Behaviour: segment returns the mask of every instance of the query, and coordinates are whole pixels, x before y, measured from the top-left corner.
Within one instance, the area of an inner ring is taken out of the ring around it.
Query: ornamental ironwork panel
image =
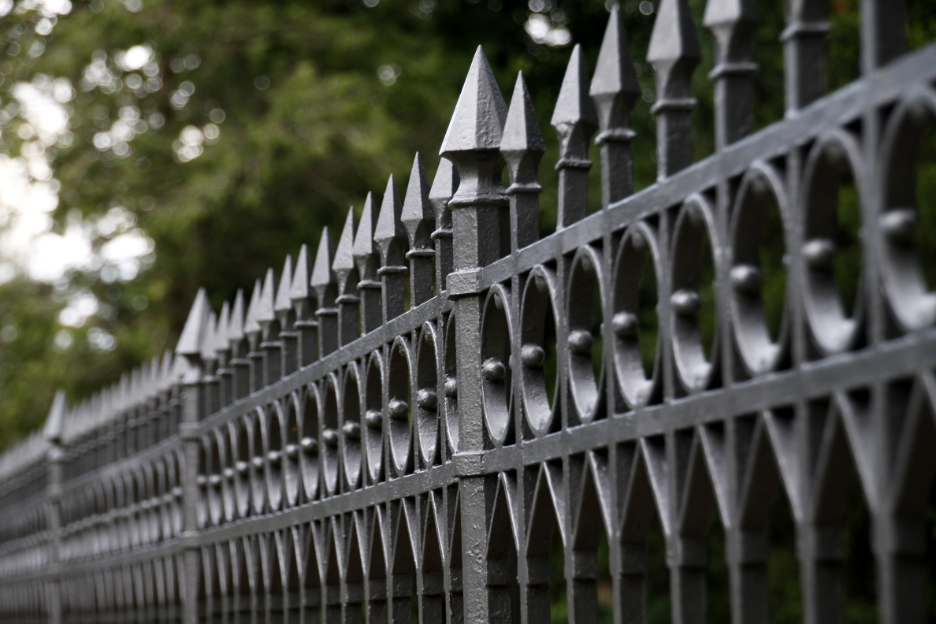
[[[591,80],[578,45],[573,49],[551,121],[559,138],[557,230],[540,239],[537,171],[545,151],[540,126],[521,74],[507,107],[481,49],[473,59],[431,182],[418,155],[404,190],[391,175],[382,198],[369,194],[359,221],[351,209],[340,232],[324,231],[315,252],[307,248],[216,312],[200,291],[176,349],[76,406],[57,396],[43,432],[0,456],[0,620],[18,622],[542,622],[550,618],[550,585],[564,585],[570,623],[597,622],[601,604],[610,603],[615,623],[646,621],[647,542],[656,522],[665,540],[672,622],[705,622],[708,572],[717,557],[726,565],[733,622],[767,622],[770,530],[777,496],[792,515],[805,621],[844,622],[848,488],[856,483],[870,518],[878,619],[893,624],[927,620],[927,517],[936,468],[936,304],[918,245],[915,177],[921,136],[936,129],[936,46],[905,53],[903,1],[862,0],[862,78],[831,94],[824,94],[825,2],[791,2],[784,32],[787,116],[753,134],[753,11],[747,0],[708,0],[704,23],[715,39],[715,154],[692,163],[690,82],[701,54],[685,0],[661,0],[647,57],[655,69],[658,182],[633,194],[630,118],[641,96],[625,35],[613,10]],[[839,188],[853,183],[858,231],[855,295],[844,301],[837,283]],[[610,601],[599,595],[599,546],[607,542]],[[588,180],[601,175],[601,209],[588,215]],[[712,525],[724,532],[724,551],[708,552]],[[560,578],[549,568],[556,548],[563,552]],[[601,171],[590,171],[593,136]]]

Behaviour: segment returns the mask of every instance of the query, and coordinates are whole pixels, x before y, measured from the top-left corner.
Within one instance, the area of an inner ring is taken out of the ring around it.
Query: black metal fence
[[[845,622],[847,488],[857,482],[868,509],[879,621],[903,624],[927,620],[929,503],[936,467],[936,302],[918,245],[915,174],[920,137],[936,128],[936,46],[904,54],[902,0],[862,0],[862,78],[835,93],[824,95],[825,1],[789,2],[786,53],[787,118],[751,135],[754,19],[748,0],[709,0],[704,22],[716,39],[716,154],[692,164],[690,80],[700,54],[685,0],[661,0],[648,57],[656,70],[659,183],[633,196],[630,116],[639,94],[625,37],[613,12],[591,81],[578,48],[573,51],[551,123],[560,137],[558,231],[538,241],[540,129],[521,75],[507,109],[482,52],[477,52],[440,153],[443,158],[431,185],[417,156],[403,199],[392,176],[381,203],[369,196],[359,223],[350,211],[335,247],[327,230],[317,248],[256,282],[246,310],[242,293],[216,316],[199,292],[177,349],[77,407],[57,397],[44,432],[0,457],[0,618],[5,622],[358,622],[544,622],[550,617],[550,549],[562,547],[569,622],[597,622],[600,542],[607,541],[614,622],[645,621],[646,536],[657,520],[665,538],[673,623],[704,622],[710,561],[725,557],[733,622],[767,622],[768,538],[775,495],[783,491],[794,522],[805,621]],[[840,296],[840,190],[854,186],[860,272],[852,302]],[[590,141],[598,131],[603,209],[586,215]],[[706,552],[712,522],[725,532],[725,552]],[[500,184],[505,161],[512,185]]]

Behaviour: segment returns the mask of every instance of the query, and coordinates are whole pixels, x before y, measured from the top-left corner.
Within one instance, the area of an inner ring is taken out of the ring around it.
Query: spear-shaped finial
[[[207,328],[210,310],[205,289],[201,287],[197,294],[176,348],[176,353],[186,358],[194,369],[200,368],[201,348]]]
[[[287,321],[292,310],[292,301],[290,295],[292,284],[293,269],[292,264],[291,255],[287,254],[281,274],[279,283],[274,301],[274,310],[280,322],[281,330],[286,331],[289,329]]]
[[[381,322],[381,285],[378,274],[380,267],[380,253],[375,241],[375,235],[378,218],[378,204],[372,193],[368,193],[363,209],[361,218],[354,241],[353,254],[358,270],[359,281],[357,286],[359,296],[361,300],[361,331],[365,334],[377,328]]]
[[[357,290],[357,269],[353,252],[355,237],[355,225],[353,206],[349,211],[335,251],[332,267],[338,281],[339,295],[336,301],[339,306],[339,344],[344,346],[358,337],[358,305],[360,301]]]
[[[338,343],[337,337],[338,331],[336,300],[338,295],[337,278],[332,268],[335,253],[335,249],[330,236],[328,227],[324,227],[322,233],[318,247],[310,281],[317,294],[318,306],[315,314],[318,319],[319,347],[319,357],[323,357],[337,349]]]
[[[455,218],[454,230],[465,230],[456,236],[456,241],[466,240],[464,251],[457,254],[458,269],[468,269],[486,265],[509,252],[510,246],[508,229],[501,219],[498,210],[509,204],[501,182],[502,160],[499,151],[507,109],[483,50],[479,47],[470,68],[439,154],[452,161],[458,170],[460,179],[458,190],[449,202],[450,207],[471,207],[476,214],[466,216],[464,226],[459,226],[460,218]],[[479,244],[475,244],[474,238],[479,238]]]
[[[246,315],[244,321],[243,331],[251,343],[250,349],[255,350],[259,345],[259,337],[262,330],[258,318],[258,309],[261,304],[262,292],[263,286],[261,280],[257,279],[248,305]]]
[[[393,175],[390,175],[374,233],[374,239],[380,249],[381,267],[378,272],[381,278],[382,295],[383,323],[404,313],[405,276],[406,270],[404,252],[406,247],[407,236],[401,220],[403,207]]]
[[[601,146],[603,203],[606,208],[611,203],[630,195],[633,191],[633,165],[630,144],[635,135],[630,125],[633,106],[640,94],[640,90],[624,31],[621,27],[617,7],[611,11],[600,50],[595,73],[589,92],[596,106],[601,131],[595,142]]]
[[[436,215],[436,229],[432,234],[432,238],[436,240],[437,260],[436,265],[436,277],[439,290],[443,292],[447,287],[446,279],[453,269],[452,213],[449,204],[459,185],[458,173],[452,162],[446,158],[441,158],[429,194],[429,200],[432,205]]]
[[[227,339],[230,346],[232,359],[242,358],[246,354],[243,347],[243,342],[245,338],[244,325],[245,318],[244,301],[244,294],[243,289],[238,289],[231,311],[229,324],[227,330]]]
[[[314,293],[311,287],[312,259],[309,253],[307,245],[303,244],[297,258],[295,270],[292,277],[289,295],[296,316],[299,321],[309,321],[314,313]]]
[[[748,135],[753,127],[753,75],[758,67],[753,62],[752,39],[757,19],[753,0],[708,0],[703,17],[703,25],[711,31],[715,38],[716,64],[710,75],[716,82],[715,106],[716,110],[716,144],[720,149]]]
[[[531,99],[524,80],[522,72],[520,72],[515,85],[500,147],[501,152],[508,164],[508,169],[512,185],[506,190],[511,200],[511,229],[512,235],[511,246],[513,251],[531,244],[538,238],[538,195],[542,189],[538,182],[538,169],[545,147]]]
[[[43,429],[43,435],[46,441],[57,444],[61,441],[66,417],[68,409],[65,393],[63,389],[58,389],[55,395]]]
[[[295,315],[293,309],[293,303],[290,297],[293,273],[291,256],[287,255],[284,263],[274,304],[275,313],[279,323],[279,337],[281,344],[282,353],[279,366],[281,375],[287,375],[297,370],[299,365],[296,348],[298,341],[298,335],[295,331],[294,325]]]
[[[229,330],[231,323],[231,310],[229,302],[225,301],[222,306],[218,319],[215,335],[212,347],[216,354],[220,357],[222,356],[228,359],[230,347],[229,336]]]
[[[210,311],[207,320],[201,346],[201,357],[206,366],[205,374],[210,374],[213,363],[218,359],[214,347],[217,331],[217,318],[214,312]]]
[[[560,229],[568,226],[584,217],[587,210],[588,171],[593,163],[587,158],[591,137],[599,125],[593,103],[588,94],[589,78],[579,44],[572,51],[562,83],[554,112],[550,123],[554,127],[559,140],[560,158],[556,165],[559,175],[559,197],[557,225]]]
[[[410,278],[411,304],[414,308],[433,297],[433,259],[436,255],[431,238],[436,222],[436,215],[429,198],[429,186],[427,176],[420,155],[416,153],[402,208],[401,219],[407,231],[410,249],[406,256],[410,261]]]
[[[692,140],[691,113],[696,103],[691,94],[692,75],[701,58],[696,32],[686,0],[661,0],[651,37],[647,58],[654,68],[657,94],[655,103],[651,111],[658,118],[658,170],[660,180],[686,168],[692,161]]]

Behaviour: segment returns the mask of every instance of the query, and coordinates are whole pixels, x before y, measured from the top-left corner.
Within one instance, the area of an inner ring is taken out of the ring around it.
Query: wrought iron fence
[[[562,548],[569,622],[596,622],[599,542],[608,541],[614,622],[644,621],[647,530],[656,519],[665,537],[673,622],[704,622],[710,557],[726,558],[733,621],[767,622],[768,535],[773,496],[783,490],[793,516],[806,622],[844,622],[846,491],[856,481],[868,505],[880,621],[904,624],[926,619],[928,501],[936,473],[936,300],[916,246],[915,167],[921,135],[936,128],[936,46],[904,54],[902,1],[862,0],[862,78],[835,93],[824,95],[825,2],[791,2],[784,36],[788,116],[752,135],[752,8],[745,0],[709,0],[704,19],[717,44],[714,80],[717,151],[692,164],[690,81],[700,53],[685,0],[661,0],[647,57],[656,69],[659,181],[633,195],[630,116],[639,94],[625,36],[613,11],[592,81],[576,46],[551,121],[560,139],[557,231],[538,241],[538,167],[545,148],[522,75],[507,107],[479,48],[441,148],[442,159],[431,185],[417,155],[403,199],[392,176],[381,203],[369,195],[359,223],[350,211],[335,246],[326,230],[313,257],[308,249],[256,282],[246,310],[243,292],[216,316],[200,291],[177,348],[76,407],[57,397],[44,431],[0,457],[0,618],[10,622],[198,621],[539,622],[549,618],[550,551]],[[839,186],[850,178],[856,188],[861,272],[853,305],[841,299],[836,279]],[[603,208],[586,215],[590,141],[597,130]],[[711,521],[725,531],[725,553],[706,552]],[[505,162],[511,185],[500,184]]]

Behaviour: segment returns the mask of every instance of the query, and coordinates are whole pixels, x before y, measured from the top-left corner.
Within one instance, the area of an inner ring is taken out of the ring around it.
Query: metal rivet
[[[279,465],[282,456],[280,452],[275,450],[270,450],[267,455],[268,460],[271,465]]]
[[[680,316],[689,317],[696,317],[701,307],[700,297],[696,291],[688,289],[679,289],[671,295],[670,301],[674,311]]]
[[[297,458],[299,454],[299,446],[296,444],[288,444],[285,448],[285,453],[288,458],[293,460]]]
[[[253,458],[252,458],[251,462],[254,469],[257,470],[262,470],[264,467],[264,461],[262,456],[258,456]]]
[[[545,360],[545,351],[541,346],[534,344],[525,344],[521,349],[520,359],[523,365],[528,368],[541,368]]]
[[[409,412],[409,407],[406,402],[395,398],[396,399],[391,399],[388,405],[389,416],[395,420],[407,420]]]
[[[568,345],[571,352],[577,355],[590,355],[593,343],[593,337],[590,331],[582,329],[571,331],[568,337]]]
[[[222,479],[221,475],[215,474],[214,474],[209,477],[209,484],[212,486],[219,486],[221,483]]]
[[[740,264],[733,267],[730,272],[730,279],[732,284],[736,291],[750,295],[754,295],[759,294],[760,290],[761,278],[759,269],[753,265],[745,264]]]
[[[380,429],[382,426],[382,412],[377,409],[366,410],[365,417],[365,422],[367,426],[371,429]]]
[[[444,392],[446,397],[451,398],[456,398],[458,391],[457,379],[452,376],[447,376],[445,380],[444,387]]]
[[[207,482],[207,477],[204,475],[199,474],[196,478],[196,482],[198,486],[205,486]]]
[[[234,468],[230,467],[229,467],[225,469],[223,473],[225,478],[230,479],[234,477],[236,473]]]
[[[338,435],[336,431],[332,429],[325,429],[322,434],[323,443],[330,448],[336,448],[338,444]]]
[[[636,315],[629,312],[617,312],[612,319],[612,327],[614,332],[618,337],[625,338],[631,338],[637,336],[638,324]]]
[[[917,222],[917,215],[916,210],[909,208],[900,208],[887,211],[880,217],[880,225],[885,234],[892,240],[907,243],[912,242],[915,233]]]
[[[423,409],[431,411],[437,410],[438,402],[437,394],[435,390],[430,388],[423,388],[418,390],[417,395],[417,405]]]
[[[304,437],[300,442],[300,447],[304,453],[314,453],[317,449],[317,442],[314,438],[308,437]]]
[[[482,377],[487,381],[491,383],[501,383],[504,381],[506,374],[506,368],[500,360],[494,357],[486,359],[482,366]]]
[[[360,426],[358,423],[351,421],[344,423],[342,428],[342,432],[347,439],[355,440],[359,440],[361,437]]]
[[[835,246],[831,240],[824,238],[816,238],[806,243],[803,247],[802,252],[805,259],[810,266],[817,269],[827,269],[831,267],[834,257]]]
[[[250,465],[247,461],[237,461],[235,465],[237,472],[241,474],[244,474],[248,472]]]

